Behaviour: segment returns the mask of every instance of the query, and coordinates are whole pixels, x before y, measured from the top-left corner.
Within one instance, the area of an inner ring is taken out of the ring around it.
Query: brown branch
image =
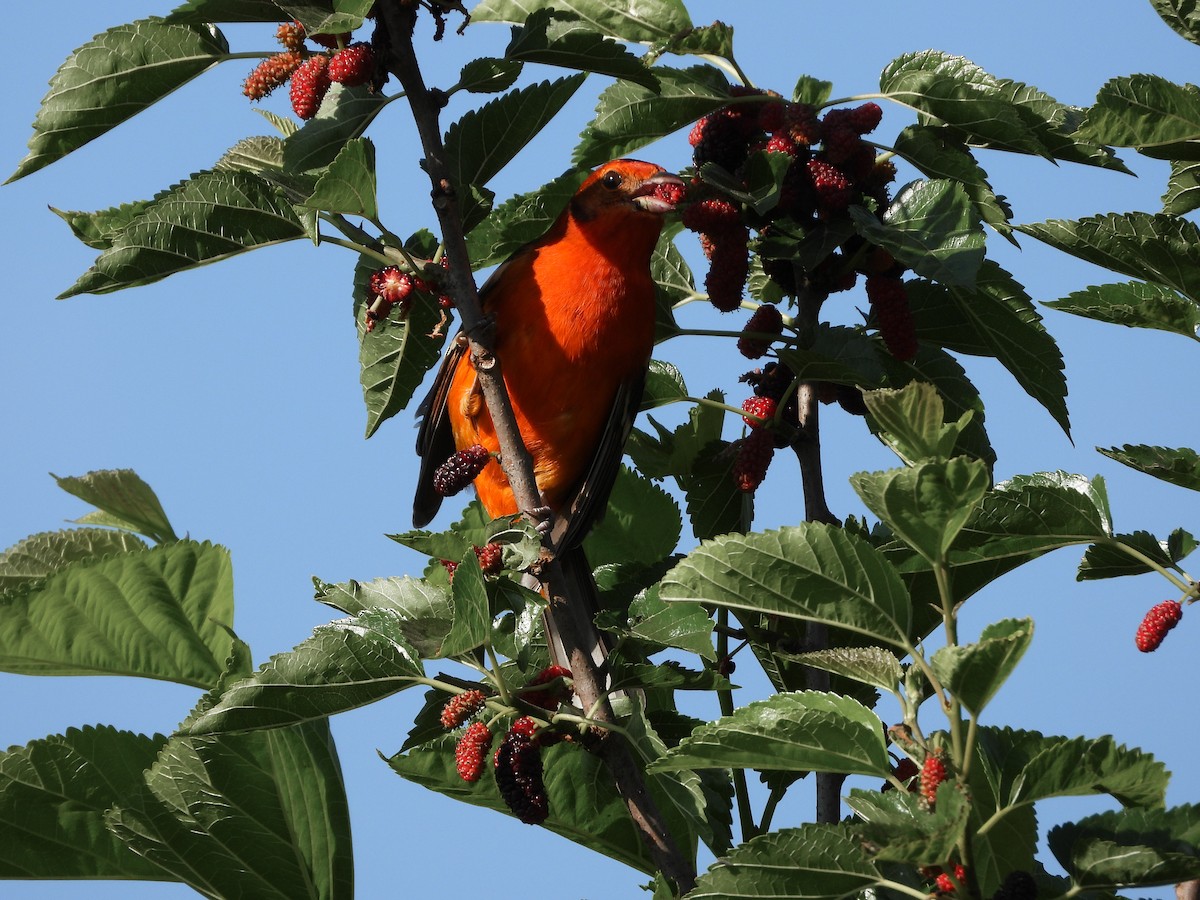
[[[470,343],[470,353],[501,448],[500,461],[520,509],[528,515],[541,505],[530,455],[520,435],[493,345],[491,329],[484,318],[470,264],[455,190],[445,158],[439,123],[440,96],[426,87],[411,40],[419,6],[411,0],[394,0],[378,4],[390,46],[390,69],[399,80],[409,102],[425,156],[423,164],[433,186],[432,197],[449,263],[448,284]],[[549,527],[544,535],[548,559],[540,574],[548,592],[549,607],[569,658],[576,694],[592,719],[612,723],[616,718],[607,697],[605,678],[588,651],[597,632],[577,588],[553,558]],[[609,731],[597,741],[597,751],[606,764],[635,824],[659,868],[685,893],[695,885],[695,869],[688,855],[677,847],[647,787],[645,776],[628,743]]]

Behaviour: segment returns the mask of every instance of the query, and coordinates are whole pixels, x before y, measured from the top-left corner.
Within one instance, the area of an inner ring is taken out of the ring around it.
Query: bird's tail
[[[562,581],[561,592],[573,604],[579,604],[578,608],[569,611],[563,610],[556,615],[572,615],[577,622],[585,621],[591,627],[576,629],[584,635],[581,647],[568,647],[548,608],[544,616],[547,644],[552,663],[570,668],[571,655],[577,650],[590,657],[594,665],[606,674],[606,660],[612,645],[609,638],[593,624],[600,609],[600,601],[592,570],[582,547],[575,547],[561,554],[557,559],[558,570]]]

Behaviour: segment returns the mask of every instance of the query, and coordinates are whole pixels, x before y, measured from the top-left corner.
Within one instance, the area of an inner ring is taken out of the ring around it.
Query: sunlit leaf
[[[1131,327],[1151,328],[1170,332],[1197,339],[1197,330],[1200,326],[1200,303],[1162,284],[1138,282],[1093,286],[1070,294],[1062,299],[1043,302],[1048,307],[1095,320]]]
[[[482,0],[471,9],[472,22],[508,22],[522,25],[535,11],[548,8],[567,12],[596,32],[618,39],[646,43],[664,39],[692,25],[682,0]]]

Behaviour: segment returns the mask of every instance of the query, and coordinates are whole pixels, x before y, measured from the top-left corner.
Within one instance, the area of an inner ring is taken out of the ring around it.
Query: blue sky
[[[239,93],[249,62],[231,62],[180,90],[169,100],[64,160],[0,190],[5,297],[0,306],[0,418],[8,432],[0,476],[0,547],[83,514],[82,504],[57,489],[47,472],[73,476],[98,468],[133,467],[155,488],[177,530],[230,547],[235,567],[238,630],[260,661],[299,642],[331,612],[312,601],[311,576],[331,581],[418,572],[425,562],[383,536],[408,528],[414,473],[412,416],[404,412],[365,442],[355,334],[350,312],[351,255],[334,247],[282,246],[118,294],[53,301],[93,259],[46,206],[90,210],[145,197],[212,162],[240,137],[269,129]],[[719,18],[734,26],[741,63],[758,85],[788,93],[801,73],[831,80],[837,97],[873,93],[882,67],[903,52],[933,48],[967,57],[995,75],[1025,81],[1067,103],[1086,106],[1109,77],[1148,71],[1180,83],[1194,77],[1200,50],[1169,31],[1145,0],[967,3],[865,0],[852,6],[785,0],[738,4],[699,0],[688,5],[697,24]],[[1107,733],[1157,755],[1174,774],[1169,802],[1200,798],[1194,705],[1185,699],[1197,626],[1186,620],[1154,655],[1137,654],[1132,635],[1146,608],[1173,595],[1155,578],[1075,583],[1076,552],[1062,551],[990,586],[966,605],[961,629],[967,639],[998,618],[1033,616],[1037,627],[1031,652],[987,713],[987,722],[1068,735]],[[998,453],[997,476],[1060,469],[1107,477],[1118,531],[1200,529],[1196,495],[1127,470],[1093,451],[1126,442],[1200,447],[1191,383],[1196,351],[1183,337],[1103,326],[1046,309],[1043,316],[1066,357],[1073,441],[991,360],[964,360],[987,405],[988,428]],[[635,896],[642,876],[538,829],[439,797],[394,776],[376,755],[397,750],[421,698],[414,692],[334,720],[352,810],[359,897],[422,896],[491,872],[487,894],[495,900],[527,896],[536,881],[543,896],[603,900]],[[78,725],[101,722],[143,732],[169,732],[197,698],[191,688],[127,680],[0,677],[0,746],[18,745]],[[48,28],[43,4],[18,4],[8,11],[9,34],[21,37],[2,58],[0,169],[16,168],[47,79],[71,50],[105,28],[173,8],[174,2],[63,0]],[[1158,208],[1167,166],[1123,154],[1139,178],[993,153],[981,161],[1021,222]],[[402,103],[393,105],[368,133],[378,144],[382,217],[399,234],[434,222]],[[551,127],[493,183],[499,198],[530,189],[561,171],[606,79],[591,78]],[[830,413],[823,417],[830,504],[839,515],[863,512],[846,480],[852,472],[895,464],[858,419]],[[1117,278],[1022,239],[1020,252],[991,240],[989,253],[1041,301]],[[667,344],[659,355],[681,367],[694,395],[721,386],[739,403],[744,363],[728,343],[694,338]],[[502,52],[509,29],[484,24],[421,49],[429,82],[449,86],[467,57]],[[186,897],[190,889],[164,884],[12,883],[0,895],[22,898]],[[777,462],[763,489],[757,527],[791,524],[798,517],[795,475]],[[685,135],[677,134],[637,154],[674,170],[690,161]],[[245,26],[227,29],[233,49],[270,49],[269,28]],[[1092,800],[1044,805],[1042,825],[1110,805]],[[885,142],[911,119],[906,110],[887,103],[876,138]],[[779,825],[805,820],[811,807],[803,792],[777,815]],[[738,672],[750,700],[763,689],[745,665]],[[714,327],[714,313],[688,310],[683,323]],[[866,302],[860,293],[842,302],[844,315]]]

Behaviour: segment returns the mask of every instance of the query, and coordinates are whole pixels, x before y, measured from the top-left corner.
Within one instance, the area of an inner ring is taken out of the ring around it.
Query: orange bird
[[[649,264],[671,201],[660,195],[665,184],[682,190],[683,182],[654,164],[620,158],[593,170],[546,235],[519,250],[495,270],[480,292],[483,311],[495,318],[495,349],[523,439],[533,458],[535,477],[544,504],[555,513],[556,550],[565,569],[571,559],[584,565],[580,543],[605,508],[640,400],[653,345],[655,316],[655,287]],[[433,488],[433,472],[457,450],[479,444],[493,452],[500,448],[464,342],[453,341],[430,392],[420,408],[422,418],[416,450],[423,459],[414,504],[414,525],[421,528],[434,517],[443,499]],[[501,467],[493,458],[474,482],[485,511],[493,518],[518,512],[517,503]]]

